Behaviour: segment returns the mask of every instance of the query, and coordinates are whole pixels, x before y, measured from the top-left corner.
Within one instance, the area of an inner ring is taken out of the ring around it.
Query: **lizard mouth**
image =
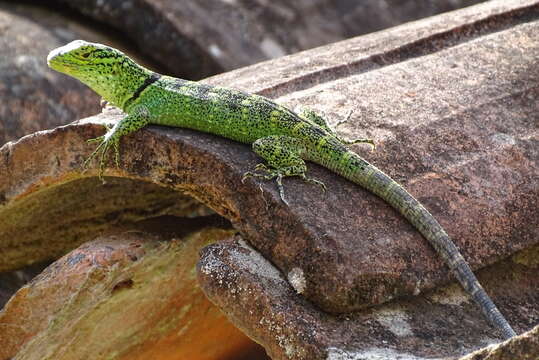
[[[57,71],[64,72],[67,70],[72,69],[76,67],[76,65],[57,56],[53,56],[55,57],[48,57],[47,59],[47,63],[49,67]]]
[[[78,65],[68,60],[64,56],[66,52],[63,46],[59,48],[55,49],[50,52],[47,57],[47,65],[51,68],[58,71],[63,72],[63,70],[75,68]]]
[[[61,55],[64,53],[60,50],[62,50],[62,48],[58,48],[51,51],[50,52],[47,57],[47,64],[51,67],[56,64],[60,62],[59,59],[59,55]]]

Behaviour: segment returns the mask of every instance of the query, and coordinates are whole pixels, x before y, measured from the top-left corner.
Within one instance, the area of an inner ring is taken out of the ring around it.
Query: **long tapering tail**
[[[432,245],[455,275],[463,287],[473,298],[489,321],[500,330],[506,339],[515,336],[516,334],[479,283],[468,264],[461,254],[456,246],[436,219],[411,195],[400,185],[380,170],[367,162],[358,155],[339,145],[334,146],[336,151],[341,153],[341,161],[331,161],[327,159],[312,159],[344,177],[360,185],[382,198],[403,215],[412,224],[417,228],[420,232]]]

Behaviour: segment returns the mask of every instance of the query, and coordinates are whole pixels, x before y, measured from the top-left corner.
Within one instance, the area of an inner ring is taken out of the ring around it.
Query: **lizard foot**
[[[327,190],[325,183],[316,179],[308,177],[304,174],[300,174],[302,175],[299,175],[301,179],[309,183],[320,186],[324,192]]]
[[[270,180],[275,179],[277,184],[279,194],[282,201],[288,206],[289,204],[286,199],[284,193],[284,188],[282,182],[282,178],[286,175],[284,175],[276,169],[272,169],[268,168],[265,164],[261,163],[255,166],[255,170],[260,172],[246,172],[242,177],[242,184],[246,178],[250,177],[254,177],[261,178],[265,180]]]
[[[265,164],[261,163],[255,166],[255,172],[248,172],[244,173],[241,181],[244,182],[246,178],[250,177],[254,177],[261,178],[265,180],[271,180],[275,179],[277,184],[279,194],[282,201],[288,206],[289,204],[285,197],[284,191],[284,187],[282,183],[282,178],[289,176],[299,176],[303,180],[309,183],[317,185],[321,187],[323,191],[327,191],[326,185],[322,182],[313,178],[307,177],[304,173],[294,174],[290,174],[287,170],[289,169],[272,169],[268,167]]]
[[[371,147],[371,151],[373,151],[376,149],[376,145],[374,141],[374,140],[366,138],[359,138],[351,140],[347,140],[342,138],[339,138],[339,139],[342,143],[346,145],[350,145],[358,143],[366,143],[370,145]]]
[[[345,145],[350,145],[358,143],[366,143],[370,145],[371,145],[371,151],[373,151],[376,149],[376,145],[374,141],[372,139],[364,138],[359,138],[351,140],[348,140],[343,138],[339,136],[336,137]],[[335,126],[335,128],[349,121],[354,111],[352,108],[348,114],[345,119],[338,122]]]
[[[115,163],[118,168],[120,156],[119,151],[119,145],[117,140],[112,140],[109,136],[108,140],[105,135],[99,137],[87,140],[88,143],[100,142],[97,147],[84,162],[82,167],[84,172],[86,171],[91,160],[98,156],[100,157],[99,164],[99,172],[98,176],[102,181],[105,165],[108,159],[108,151],[111,147],[111,145],[114,150],[115,156]]]

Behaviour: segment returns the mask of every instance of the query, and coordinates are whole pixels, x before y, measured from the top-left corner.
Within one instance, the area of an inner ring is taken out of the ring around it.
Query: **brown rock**
[[[263,74],[271,68],[267,63],[235,73],[250,79],[252,90],[269,93],[266,80],[282,92],[297,85],[298,91],[280,95],[278,100],[290,106],[299,103],[316,107],[333,122],[353,108],[356,112],[344,136],[372,136],[378,140],[379,150],[373,153],[355,149],[400,181],[425,204],[446,228],[474,268],[484,266],[538,242],[536,217],[538,160],[535,119],[538,108],[539,77],[533,70],[539,51],[537,37],[539,24],[532,18],[539,13],[538,1],[522,1],[493,2],[340,44],[307,52],[287,60],[308,65],[284,87],[275,86],[275,78],[284,79],[285,67],[280,59],[271,79]],[[432,288],[451,279],[444,265],[423,238],[407,222],[380,199],[320,167],[312,165],[310,173],[329,185],[327,194],[294,178],[285,183],[291,206],[287,208],[278,198],[274,184],[250,180],[241,185],[241,175],[259,161],[247,146],[209,135],[183,129],[151,127],[123,139],[121,169],[109,168],[106,175],[146,181],[191,195],[233,222],[249,241],[284,273],[299,280],[301,293],[329,312],[347,312]],[[35,229],[47,229],[58,224],[44,209],[58,209],[62,222],[74,225],[89,207],[99,227],[108,223],[134,202],[135,214],[145,200],[131,197],[134,186],[125,186],[112,197],[106,195],[107,187],[87,178],[98,175],[95,168],[82,175],[79,166],[93,148],[84,141],[103,133],[99,123],[114,121],[119,116],[108,113],[88,120],[21,139],[0,149],[0,236],[1,264],[7,269],[63,252],[72,240],[55,237],[46,242]],[[82,239],[86,227],[70,226],[71,239]],[[407,43],[404,37],[388,41],[393,33],[418,34]],[[70,212],[62,211],[66,199],[72,198]],[[167,205],[158,213],[176,212]],[[29,249],[46,249],[29,256]],[[39,218],[31,214],[36,208],[41,210]],[[80,198],[85,189],[93,195]],[[172,190],[163,196],[177,196]],[[220,84],[227,85],[228,74]],[[151,204],[161,206],[162,199]]]
[[[198,286],[194,270],[198,248],[212,242],[226,240],[235,230],[205,229],[181,238],[171,238],[161,235],[133,231],[101,237],[74,250],[50,266],[41,274],[17,293],[0,313],[0,359],[123,359],[194,359],[237,359],[256,346],[224,318],[223,314],[206,299]]]
[[[204,80],[204,82],[218,85],[225,84],[229,86],[275,98],[339,79],[362,74],[414,58],[435,53],[472,40],[477,37],[495,32],[501,26],[521,23],[533,17],[537,10],[537,2],[532,0],[494,0],[482,4],[445,14],[426,20],[389,28],[384,31],[365,35],[351,40],[329,44],[323,47],[260,63],[232,71]]]
[[[78,18],[71,13],[65,14],[66,6],[62,4],[51,9],[14,2],[0,3],[0,47],[2,51],[0,62],[0,96],[2,103],[0,110],[0,145],[30,133],[66,124],[70,121],[97,113],[100,109],[97,95],[80,83],[47,68],[45,60],[50,50],[77,38],[109,44],[121,48],[139,61],[155,69],[162,68],[165,72],[191,78],[199,78],[279,55],[341,39],[358,33],[358,26],[374,19],[372,13],[382,14],[376,24],[395,24],[413,15],[408,11],[413,8],[424,10],[418,16],[446,10],[460,4],[426,6],[409,1],[392,8],[395,12],[381,12],[377,5],[365,3],[361,5],[343,2],[336,7],[328,1],[317,4],[281,2],[262,4],[238,3],[234,5],[225,2],[131,1],[68,1],[67,4],[88,16]],[[119,42],[117,34],[111,34],[111,28],[117,28],[132,44]],[[100,34],[104,22],[111,26]],[[97,24],[92,24],[87,17],[96,19]],[[366,29],[372,30],[373,22]],[[141,60],[139,53],[147,58]]]
[[[206,249],[200,267],[200,279],[209,297],[227,313],[235,324],[264,345],[273,358],[320,359],[351,359],[370,356],[411,357],[457,356],[494,341],[497,335],[458,287],[349,314],[329,315],[310,303],[310,299],[326,310],[346,312],[396,297],[423,292],[450,279],[444,266],[416,231],[379,199],[319,167],[311,166],[311,174],[321,179],[330,187],[326,195],[294,179],[285,182],[291,207],[281,204],[273,183],[240,182],[241,175],[259,161],[246,146],[188,130],[151,127],[123,139],[121,169],[107,168],[106,185],[97,181],[95,167],[83,175],[79,166],[93,148],[84,141],[102,133],[101,123],[117,120],[120,115],[109,112],[91,119],[24,138],[0,148],[0,263],[5,270],[54,257],[99,232],[128,226],[133,222],[165,214],[191,216],[208,211],[177,192],[189,194],[229,219],[282,274],[246,245],[223,243]],[[264,64],[236,73],[252,79],[251,89],[275,95],[284,104],[316,105],[334,121],[356,108],[345,136],[371,135],[379,140],[379,151],[366,156],[414,192],[444,225],[476,269],[537,243],[537,144],[535,123],[539,90],[537,73],[533,71],[538,53],[537,1],[493,2],[448,16],[400,27],[400,32],[423,34],[407,43],[387,41],[395,30],[343,43],[341,53],[331,46],[287,59],[309,65],[283,86],[263,74]],[[535,325],[539,319],[536,257],[525,252],[478,274],[489,292],[519,333]],[[35,337],[24,349],[47,343],[54,352],[64,329],[51,327],[44,337]],[[88,293],[67,309],[72,320],[92,301],[94,293]],[[121,354],[128,354],[134,344],[123,338]],[[279,61],[274,76],[292,68]],[[68,329],[86,329],[89,324],[80,322]],[[358,110],[370,119],[368,124],[359,119]],[[8,339],[28,339],[25,334],[15,334]],[[156,335],[158,345],[168,337]],[[289,283],[305,296],[296,295]],[[18,304],[14,299],[6,309]],[[260,73],[257,81],[251,71]]]
[[[4,306],[14,293],[40,273],[50,264],[50,260],[49,261],[37,263],[11,271],[5,272],[0,272],[0,309],[4,307]]]
[[[465,356],[458,360],[535,360],[539,358],[539,325],[531,330],[517,337],[508,340],[502,343],[487,347]]]
[[[155,0],[134,0],[127,2],[119,0],[55,0],[60,4],[68,6],[100,23],[105,23],[123,34],[139,46],[141,53],[159,63],[165,71],[176,76],[199,79],[217,73],[329,43],[422,17],[476,3],[481,0],[455,0],[438,4],[429,0],[409,0],[392,2],[391,6],[377,0],[357,1],[344,0],[292,1],[285,0],[261,1],[242,0],[230,1],[199,0],[195,1]]]
[[[292,107],[299,104],[316,109],[334,121],[345,118],[350,111],[354,111],[350,124],[339,129],[342,135],[349,138],[369,136],[377,140],[379,150],[371,154],[359,148],[354,149],[402,183],[423,202],[448,231],[473,266],[488,264],[539,241],[536,207],[538,200],[538,165],[536,116],[539,78],[535,68],[538,22],[530,20],[539,13],[539,3],[535,1],[494,1],[427,20],[401,26],[378,33],[231,72],[207,81],[214,84],[225,84],[270,96]],[[328,311],[348,311],[369,304],[382,302],[400,294],[415,294],[450,276],[426,242],[401,218],[393,218],[393,213],[375,197],[342,180],[329,186],[332,190],[325,195],[318,194],[316,189],[290,192],[297,222],[303,227],[286,226],[286,236],[275,236],[278,218],[290,218],[282,213],[275,217],[263,240],[249,235],[250,242],[283,271],[289,273],[296,268],[303,269],[306,279],[305,295]],[[328,183],[329,179],[313,165],[311,173]]]
[[[29,133],[65,124],[76,119],[94,114],[100,110],[98,96],[79,82],[48,69],[46,62],[46,56],[50,50],[78,37],[98,38],[95,34],[72,27],[68,30],[59,31],[59,24],[66,28],[67,19],[38,8],[5,3],[0,5],[0,97],[1,101],[0,112],[0,145]]]
[[[455,284],[418,296],[347,314],[332,315],[322,311],[295,292],[281,272],[242,239],[232,243],[217,243],[204,248],[197,266],[199,282],[204,292],[227,316],[235,325],[264,347],[271,358],[277,360],[352,360],[366,359],[387,360],[401,359],[414,360],[439,359],[449,360],[495,342],[497,335],[490,329],[482,315],[461,288]],[[478,271],[479,280],[488,288],[493,290],[491,294],[504,312],[509,314],[518,331],[526,331],[539,321],[539,302],[537,265],[521,263],[518,259],[536,256],[539,246],[529,251],[522,251],[513,258]],[[499,346],[507,356],[499,359],[538,359],[537,330],[527,333]],[[522,355],[512,357],[507,354]],[[469,359],[484,359],[473,357]]]
[[[16,269],[22,266],[56,258],[64,254],[72,248],[92,239],[99,233],[115,231],[119,228],[132,226],[135,222],[162,215],[193,216],[212,212],[193,199],[153,184],[118,178],[108,178],[105,185],[96,178],[78,178],[67,175],[59,186],[50,186],[44,178],[46,189],[38,189],[39,185],[33,189],[29,188],[20,200],[2,208],[0,223],[0,240],[2,247],[0,254],[0,271]],[[28,158],[31,154],[19,154]],[[12,180],[22,181],[20,177]]]

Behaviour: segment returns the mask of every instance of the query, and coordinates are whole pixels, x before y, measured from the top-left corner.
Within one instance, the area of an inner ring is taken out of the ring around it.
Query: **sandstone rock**
[[[225,241],[235,230],[208,229],[189,234],[182,238],[132,231],[103,236],[76,249],[54,263],[17,293],[0,313],[0,359],[123,359],[238,359],[257,346],[225,319],[223,314],[204,297],[197,283],[194,268],[199,247],[215,241]]]
[[[0,222],[0,240],[2,247],[0,254],[0,272],[16,269],[22,266],[57,258],[77,246],[94,238],[96,234],[113,231],[145,219],[165,215],[192,217],[201,214],[209,214],[209,210],[193,199],[150,183],[138,182],[127,179],[111,178],[104,184],[96,178],[72,178],[68,175],[61,183],[45,184],[45,189],[26,189],[26,193],[19,200],[2,208]],[[16,154],[16,156],[32,157],[32,154]],[[22,178],[11,178],[15,185]],[[25,168],[25,162],[20,162],[16,164]]]
[[[0,272],[0,308],[1,310],[14,293],[40,273],[49,265],[51,261],[46,261],[44,262],[40,262],[14,270],[6,272]]]
[[[461,1],[443,5],[422,4],[429,1],[409,1],[393,6],[387,11],[382,11],[378,2],[357,4],[343,0],[337,6],[329,1],[312,4],[308,2],[277,2],[273,3],[176,1],[69,1],[64,4],[59,0],[47,3],[48,8],[13,2],[0,3],[0,47],[2,51],[0,62],[0,97],[4,100],[0,111],[0,145],[30,133],[64,124],[70,121],[97,113],[99,109],[98,96],[79,82],[48,69],[44,60],[50,50],[78,38],[110,44],[120,48],[154,69],[189,78],[199,78],[258,61],[352,36],[361,32],[374,30],[373,26],[387,26],[404,21],[412,16],[419,17],[461,6]],[[67,4],[84,15],[79,18],[65,12]],[[118,40],[122,35],[128,40],[122,43]],[[377,13],[380,21],[372,21]],[[109,24],[108,28],[103,29],[103,24]]]
[[[530,71],[537,57],[538,22],[528,20],[533,11],[538,11],[537,1],[515,1],[512,11],[505,2],[495,2],[437,18],[400,27],[401,32],[423,32],[423,40],[414,40],[415,47],[384,45],[384,54],[368,52],[372,37],[354,39],[342,45],[342,52],[363,53],[365,58],[393,59],[393,64],[368,72],[362,64],[346,66],[345,57],[329,48],[344,64],[326,63],[325,80],[321,84],[277,98],[286,105],[311,104],[333,121],[346,115],[351,108],[357,111],[343,136],[370,136],[378,140],[378,152],[370,153],[359,147],[354,149],[401,182],[426,205],[448,231],[474,268],[490,264],[538,241],[536,221],[538,161],[535,119],[537,111],[538,73]],[[123,139],[121,169],[110,168],[105,175],[147,181],[170,189],[183,191],[232,221],[257,249],[287,275],[303,272],[302,293],[328,312],[346,312],[430,289],[451,279],[444,264],[420,235],[406,221],[381,200],[319,166],[310,166],[310,174],[329,185],[327,194],[294,178],[285,182],[291,206],[287,208],[278,198],[274,183],[251,180],[241,183],[241,175],[259,161],[247,146],[214,136],[183,129],[151,127]],[[51,206],[70,197],[74,206],[57,209],[63,222],[79,221],[93,205],[98,207],[89,212],[99,226],[110,224],[108,212],[116,214],[132,201],[147,201],[142,197],[107,196],[108,187],[89,177],[97,176],[95,166],[85,174],[80,173],[83,160],[94,148],[84,140],[98,136],[104,130],[95,123],[112,122],[120,116],[108,113],[79,123],[30,136],[0,149],[0,188],[0,233],[21,235],[0,237],[5,270],[64,251],[70,238],[62,237],[63,243],[44,245],[39,232],[27,231],[41,223],[45,230],[58,224],[42,211],[40,216],[32,215],[35,203]],[[306,63],[330,58],[322,48],[302,54]],[[160,199],[154,203],[158,213],[176,212]],[[69,228],[72,237],[82,240],[83,226]],[[356,73],[342,78],[341,68],[355,69]],[[431,47],[433,34],[441,33],[435,47]],[[253,90],[260,89],[262,81],[252,80]],[[102,199],[123,199],[108,206]],[[132,194],[132,187],[127,186],[117,191]],[[177,196],[175,192],[163,189],[164,196]],[[411,50],[418,51],[421,57],[411,58]],[[90,196],[79,199],[85,189]],[[243,76],[255,77],[246,69]],[[303,75],[310,79],[309,67]],[[29,257],[28,249],[37,252]]]
[[[0,148],[0,265],[6,270],[53,258],[99,233],[128,228],[136,221],[164,215],[194,217],[214,211],[231,221],[250,244],[223,242],[203,251],[199,278],[211,300],[220,306],[237,326],[263,345],[274,358],[337,359],[414,357],[458,356],[497,340],[497,335],[457,286],[430,292],[452,278],[425,240],[404,220],[379,199],[356,186],[313,164],[309,173],[329,185],[327,194],[294,178],[284,181],[291,206],[283,206],[273,183],[251,180],[241,183],[241,175],[260,161],[247,146],[189,130],[152,126],[123,139],[121,168],[106,167],[105,185],[98,180],[95,161],[84,174],[80,166],[93,149],[85,140],[103,134],[103,124],[116,121],[122,114],[108,110],[101,115],[51,130],[30,135]],[[440,220],[474,268],[485,267],[524,249],[519,255],[479,272],[481,281],[519,333],[538,324],[537,269],[533,249],[537,248],[538,152],[536,119],[539,90],[538,72],[533,71],[538,54],[539,2],[529,0],[497,1],[300,54],[207,80],[214,84],[229,85],[268,95],[287,105],[305,104],[325,114],[333,124],[353,110],[351,121],[337,130],[345,137],[370,136],[378,140],[378,150],[373,154],[360,147],[353,148],[406,186]],[[427,293],[423,296],[400,300],[369,309],[364,308],[400,297]]]
[[[227,73],[207,81],[214,84],[223,83],[272,97],[292,107],[298,105],[309,106],[324,114],[335,123],[353,110],[352,121],[338,129],[344,137],[372,137],[378,141],[378,151],[370,153],[359,147],[354,149],[402,183],[423,202],[449,232],[473,267],[490,263],[539,240],[536,210],[538,199],[538,149],[536,119],[539,77],[533,69],[537,55],[538,23],[529,19],[539,13],[538,1],[495,1],[363,37]],[[402,294],[415,294],[447,280],[450,276],[424,240],[400,217],[394,218],[391,211],[375,197],[346,182],[329,185],[330,191],[325,195],[317,193],[317,189],[289,192],[300,227],[286,226],[286,236],[275,236],[275,223],[268,225],[268,236],[262,239],[250,236],[249,241],[286,274],[298,267],[305,275],[305,295],[328,311],[348,311],[360,308],[364,304],[380,303]],[[313,165],[311,174],[330,184],[325,172]],[[517,221],[516,208],[526,214]],[[512,200],[515,188],[524,191]],[[290,218],[281,213],[277,218]]]
[[[201,258],[197,266],[199,282],[204,292],[227,316],[235,325],[264,346],[269,356],[275,360],[358,360],[362,359],[391,360],[397,359],[416,360],[439,359],[449,360],[497,341],[495,336],[476,307],[456,283],[416,297],[400,300],[361,311],[338,315],[332,315],[322,311],[296,292],[284,275],[241,238],[235,242],[219,243],[208,246],[201,253]],[[519,331],[527,330],[539,321],[538,264],[522,264],[516,259],[536,256],[539,246],[520,253],[515,257],[479,271],[478,276],[481,282],[489,288],[494,298],[510,316]],[[536,359],[539,351],[536,334],[527,333],[500,346],[506,357],[489,359]],[[466,358],[477,360],[483,357]]]

